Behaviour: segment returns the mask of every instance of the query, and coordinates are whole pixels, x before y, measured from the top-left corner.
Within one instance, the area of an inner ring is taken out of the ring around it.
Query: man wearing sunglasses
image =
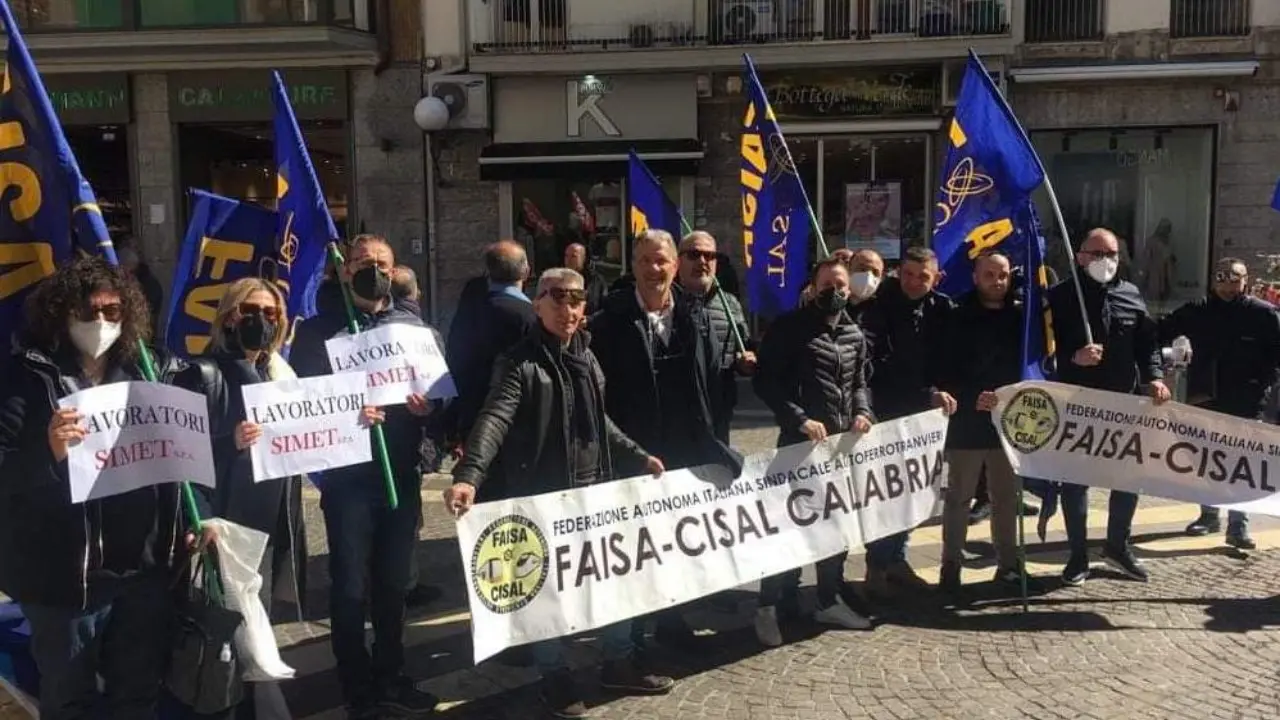
[[[1049,289],[1048,298],[1054,322],[1057,381],[1105,391],[1148,395],[1158,404],[1171,399],[1164,381],[1156,326],[1136,285],[1119,278],[1120,241],[1112,231],[1100,228],[1089,231],[1076,256],[1077,270],[1073,277]],[[1133,554],[1129,542],[1138,500],[1136,493],[1110,491],[1106,542],[1101,559],[1128,577],[1145,583],[1149,574]],[[1065,585],[1081,585],[1089,576],[1087,536],[1088,487],[1064,482],[1061,492],[1061,502],[1071,553],[1062,575]],[[1082,315],[1077,293],[1083,294],[1087,318]],[[1089,344],[1085,327],[1091,328],[1093,342]]]
[[[1272,305],[1247,293],[1249,281],[1247,267],[1240,259],[1227,257],[1217,263],[1208,297],[1182,305],[1159,323],[1160,346],[1167,346],[1178,336],[1190,339],[1193,353],[1187,376],[1187,403],[1241,418],[1262,420],[1267,391],[1280,380],[1280,318]],[[1256,544],[1249,534],[1247,514],[1230,510],[1225,538],[1228,545],[1244,550],[1254,549]],[[1188,535],[1203,536],[1222,530],[1218,508],[1202,506],[1200,517],[1185,528]]]

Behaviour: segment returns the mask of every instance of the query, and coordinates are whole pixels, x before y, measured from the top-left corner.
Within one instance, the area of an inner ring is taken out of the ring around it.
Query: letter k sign
[[[582,133],[582,117],[589,115],[605,136],[612,137],[621,137],[621,131],[599,106],[599,102],[603,96],[600,92],[581,93],[579,80],[568,80],[567,85],[566,105],[567,113],[567,127],[566,131],[568,137],[580,137]]]

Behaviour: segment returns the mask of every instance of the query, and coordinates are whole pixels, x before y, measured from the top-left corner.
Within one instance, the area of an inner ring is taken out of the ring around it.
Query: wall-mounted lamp
[[[453,114],[449,105],[441,98],[434,96],[429,96],[421,99],[416,103],[413,112],[414,123],[424,132],[437,132],[446,128]]]

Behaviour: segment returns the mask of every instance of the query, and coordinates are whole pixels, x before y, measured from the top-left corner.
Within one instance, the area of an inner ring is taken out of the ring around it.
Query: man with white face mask
[[[1079,289],[1073,279],[1057,284],[1048,293],[1056,340],[1055,357],[1058,381],[1111,392],[1149,394],[1157,404],[1170,400],[1170,390],[1164,385],[1157,329],[1135,284],[1118,278],[1120,241],[1112,231],[1101,228],[1089,231],[1077,254]],[[1138,499],[1134,493],[1110,492],[1107,538],[1101,558],[1131,579],[1146,581],[1149,575],[1128,546]],[[1066,585],[1081,585],[1089,576],[1089,560],[1087,552],[1087,487],[1064,483],[1061,500],[1071,552],[1062,577]],[[1088,326],[1082,315],[1077,293],[1083,294]],[[1089,344],[1085,327],[1091,328],[1093,342]]]
[[[863,249],[854,253],[847,263],[850,272],[849,287],[849,306],[846,312],[858,323],[862,312],[869,306],[868,302],[875,296],[885,272],[885,262],[875,250]]]

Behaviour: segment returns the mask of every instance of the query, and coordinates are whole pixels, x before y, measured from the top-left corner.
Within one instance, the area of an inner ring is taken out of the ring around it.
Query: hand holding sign
[[[367,406],[362,408],[361,413],[361,421],[364,426],[369,427],[380,424],[385,421],[385,412],[374,406]]]
[[[256,443],[263,435],[261,426],[255,423],[247,421],[243,421],[236,426],[235,433],[235,441],[237,449],[242,451],[247,449]]]
[[[70,446],[77,443],[85,437],[85,430],[79,423],[83,418],[74,407],[59,408],[52,416],[48,432],[50,448],[56,461],[61,462],[66,460]]]
[[[420,417],[425,417],[431,413],[431,407],[426,397],[418,393],[413,393],[408,396],[406,401],[407,409],[411,414]]]

